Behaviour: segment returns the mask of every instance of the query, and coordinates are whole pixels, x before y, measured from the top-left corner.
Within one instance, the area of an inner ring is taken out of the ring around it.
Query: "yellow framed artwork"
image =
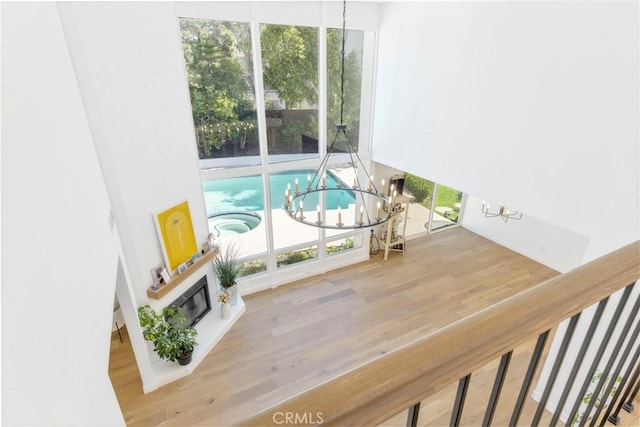
[[[191,256],[198,252],[198,246],[196,242],[193,226],[190,214],[188,202],[185,201],[175,206],[154,215],[155,223],[162,249],[164,258],[168,268],[172,273],[181,264],[186,261],[191,259]]]

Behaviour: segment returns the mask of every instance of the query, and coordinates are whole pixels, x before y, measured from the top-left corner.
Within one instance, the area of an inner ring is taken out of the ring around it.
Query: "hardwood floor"
[[[144,396],[128,339],[122,344],[116,339],[111,348],[110,375],[128,426],[222,426],[234,424],[264,408],[316,385],[435,330],[553,276],[556,272],[461,228],[457,228],[408,242],[406,255],[391,254],[388,262],[383,261],[381,253],[366,262],[300,281],[272,290],[245,297],[247,311],[232,329],[191,375]],[[433,425],[447,425],[450,400],[442,408],[430,411]],[[480,425],[482,418],[469,418],[468,425]],[[482,385],[481,381],[472,379],[472,384]]]

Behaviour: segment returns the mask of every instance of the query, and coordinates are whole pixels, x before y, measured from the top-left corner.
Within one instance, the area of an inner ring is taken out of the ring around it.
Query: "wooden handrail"
[[[421,338],[413,343],[371,361],[243,421],[241,425],[250,426],[281,425],[286,414],[298,414],[292,420],[306,425],[318,420],[327,425],[376,425],[438,391],[539,334],[554,327],[560,322],[580,312],[640,278],[640,240],[566,273],[555,277]]]

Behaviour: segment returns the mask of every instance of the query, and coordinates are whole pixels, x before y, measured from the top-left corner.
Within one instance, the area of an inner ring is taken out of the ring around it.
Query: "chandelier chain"
[[[345,75],[345,50],[346,28],[346,0],[343,0],[343,17],[342,34],[341,57],[341,88],[340,120],[340,124],[344,124],[344,116],[343,118],[345,99],[344,91]]]

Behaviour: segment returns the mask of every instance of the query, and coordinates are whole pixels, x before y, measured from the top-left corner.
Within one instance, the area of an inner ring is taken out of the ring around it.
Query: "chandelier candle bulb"
[[[289,199],[288,208],[290,212],[291,212],[291,211],[293,207],[292,208],[293,200],[293,196],[291,195],[289,195]]]
[[[381,182],[381,193],[384,194],[385,179],[382,179]]]
[[[324,188],[326,188],[326,172],[323,172],[322,175],[322,183],[321,187]]]
[[[297,177],[295,180],[295,194],[298,195],[299,193],[299,181]]]
[[[377,221],[379,221],[381,217],[380,215],[381,207],[381,203],[379,200],[377,203],[376,220]]]
[[[341,208],[342,207],[338,206],[338,224],[337,222],[338,227],[341,227],[342,225],[342,215]]]
[[[373,191],[372,184],[373,186],[374,179],[373,175],[370,175],[370,178],[368,187],[368,191],[371,192]]]
[[[309,174],[307,176],[307,191],[310,191],[311,189],[311,178]]]
[[[361,205],[360,208],[360,213],[359,220],[360,224],[362,224],[364,223],[363,218],[364,210],[364,206]]]
[[[357,188],[357,181],[356,177],[354,177],[353,182],[353,187],[354,189]]]
[[[304,218],[304,214],[303,216],[304,210],[303,205],[303,201],[300,201],[299,203],[299,207],[300,219],[303,220]]]
[[[321,214],[320,205],[317,205],[317,223],[320,224],[322,223],[321,216]]]

